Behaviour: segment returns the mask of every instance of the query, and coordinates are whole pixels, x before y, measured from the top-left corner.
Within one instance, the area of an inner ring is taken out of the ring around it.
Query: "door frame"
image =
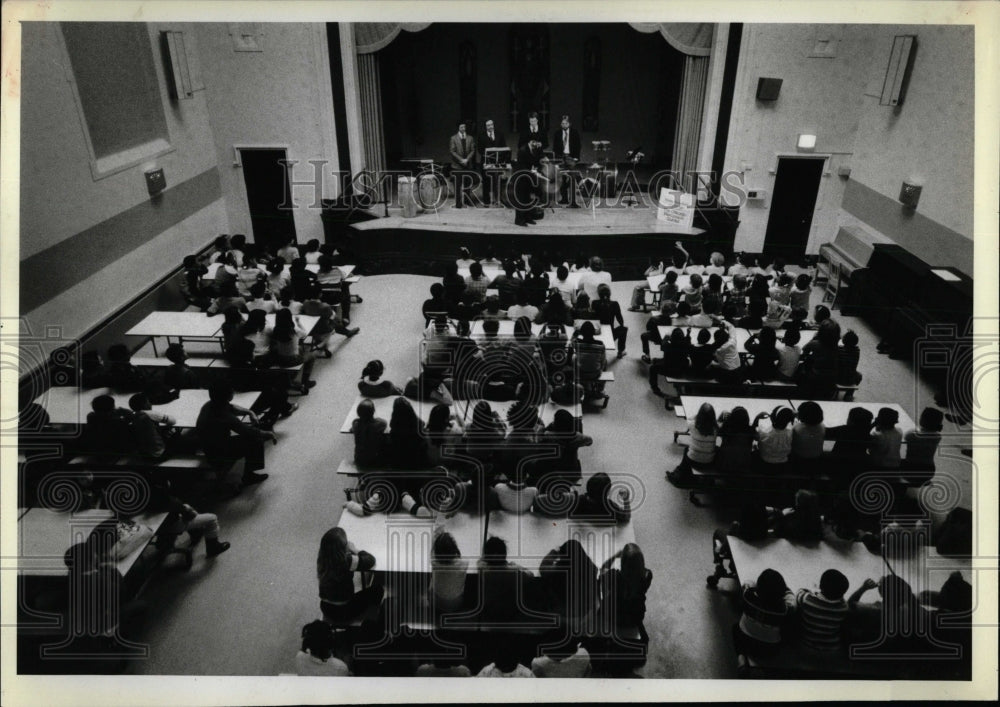
[[[766,239],[766,233],[770,218],[770,209],[774,196],[774,190],[778,168],[782,159],[823,159],[823,164],[810,222],[810,227],[805,245],[805,253],[809,254],[809,246],[813,241],[818,226],[816,216],[817,211],[821,205],[821,201],[824,195],[824,183],[832,174],[831,168],[833,153],[795,152],[775,152],[771,165],[768,169],[768,174],[771,179],[771,187],[767,202],[768,218],[764,225],[764,235]],[[765,249],[766,241],[760,246]]]
[[[283,150],[285,154],[285,159],[291,161],[289,153],[290,149],[288,144],[275,143],[257,144],[244,143],[242,144],[233,144],[233,151],[234,155],[233,168],[240,171],[239,183],[242,200],[243,212],[248,220],[246,232],[252,232],[252,219],[250,215],[249,200],[243,169],[241,150]],[[297,209],[292,208],[292,217],[297,239],[299,231],[296,214]],[[286,166],[286,177],[290,186],[292,182],[291,167]]]

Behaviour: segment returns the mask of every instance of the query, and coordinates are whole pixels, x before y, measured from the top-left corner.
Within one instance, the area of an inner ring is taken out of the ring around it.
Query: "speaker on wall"
[[[761,77],[758,81],[756,96],[757,100],[768,101],[772,101],[777,100],[783,80],[779,78],[771,78]]]

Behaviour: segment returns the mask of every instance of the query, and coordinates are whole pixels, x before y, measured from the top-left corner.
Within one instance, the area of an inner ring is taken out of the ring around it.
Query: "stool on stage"
[[[402,216],[408,218],[412,218],[416,216],[420,208],[416,200],[416,196],[414,192],[415,177],[401,176],[398,179],[398,195],[399,201],[402,207]]]

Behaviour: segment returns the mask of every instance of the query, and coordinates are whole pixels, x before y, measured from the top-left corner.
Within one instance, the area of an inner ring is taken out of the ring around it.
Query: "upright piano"
[[[969,326],[973,311],[973,280],[954,268],[930,265],[897,244],[876,243],[866,268],[854,270],[850,293],[851,307],[845,313],[861,316],[882,335],[885,347],[896,357],[905,358],[912,356],[918,341],[955,342],[970,335]]]
[[[826,270],[829,275],[829,269],[835,264],[841,267],[843,277],[849,281],[851,276],[855,270],[867,267],[872,254],[874,245],[882,240],[858,227],[850,226],[844,226],[839,229],[833,241],[820,245],[818,271]]]

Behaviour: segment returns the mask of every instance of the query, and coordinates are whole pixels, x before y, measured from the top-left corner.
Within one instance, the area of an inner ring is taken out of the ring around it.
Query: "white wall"
[[[149,198],[140,165],[95,181],[90,169],[89,155],[83,126],[68,78],[67,58],[60,45],[59,24],[54,22],[23,23],[21,130],[21,259],[26,258]],[[168,187],[184,181],[214,166],[216,162],[204,92],[197,92],[192,100],[172,101],[168,100],[162,64],[159,58],[159,30],[164,29],[190,29],[190,25],[176,24],[148,25],[172,146],[176,149],[156,160],[164,169]],[[208,233],[206,243],[215,234]]]
[[[746,163],[753,167],[745,173],[747,187],[774,190],[774,168],[779,154],[796,154],[795,141],[800,132],[817,134],[816,154],[831,153],[821,183],[806,252],[812,253],[834,236],[839,225],[853,221],[840,210],[848,180],[836,175],[839,166],[851,167],[851,179],[893,200],[897,197],[902,179],[912,172],[921,172],[927,181],[918,211],[925,217],[972,238],[972,125],[973,93],[972,31],[961,27],[850,25],[786,25],[746,24],[743,34],[724,169],[740,171]],[[894,34],[917,34],[919,45],[909,92],[900,111],[878,104]],[[759,251],[763,248],[770,207],[747,205],[741,211],[735,249]],[[755,100],[758,77],[783,78],[779,99],[773,103]],[[835,58],[812,58],[808,56],[822,34],[838,40]],[[905,240],[905,234],[889,233],[891,240]]]
[[[920,213],[969,239],[973,239],[972,176],[974,140],[974,36],[972,27],[952,26],[877,26],[872,28],[872,57],[866,90],[859,109],[854,169],[851,178],[892,199],[897,199],[903,179],[913,174],[924,177],[924,185],[918,208]],[[878,98],[894,35],[915,33],[918,42],[912,74],[904,104],[898,111],[879,104]]]
[[[328,172],[336,169],[337,159],[325,24],[263,24],[262,52],[236,52],[230,33],[230,24],[199,24],[196,30],[212,128],[215,138],[214,153],[218,161],[231,233],[253,234],[242,171],[234,165],[234,145],[287,147],[288,159],[300,161],[291,172],[293,181],[312,181],[314,172],[308,160],[326,159],[328,167],[322,190],[322,197],[335,197],[339,192]],[[311,187],[292,188],[298,206],[293,213],[299,242],[324,237],[319,209],[312,208],[314,193]]]
[[[183,256],[205,246],[215,235],[228,230],[221,199],[199,208],[183,200],[166,198],[158,211],[152,206],[140,164],[97,180],[92,175],[84,127],[67,75],[67,57],[61,45],[58,23],[23,23],[22,28],[20,222],[20,259],[50,276],[41,284],[53,294],[45,301],[22,313],[34,333],[58,325],[65,337],[78,337],[180,264]],[[156,159],[165,172],[168,189],[216,168],[216,159],[204,92],[197,92],[191,100],[169,101],[159,47],[159,30],[180,29],[190,34],[191,25],[173,23],[148,25],[173,150]],[[107,228],[108,221],[138,207],[142,214],[135,232],[120,235],[135,246],[126,258],[94,252],[89,260],[77,262],[69,255],[87,246],[78,234],[96,227],[114,240],[118,236]],[[164,215],[173,224],[157,232],[145,232],[144,224],[164,223]]]

